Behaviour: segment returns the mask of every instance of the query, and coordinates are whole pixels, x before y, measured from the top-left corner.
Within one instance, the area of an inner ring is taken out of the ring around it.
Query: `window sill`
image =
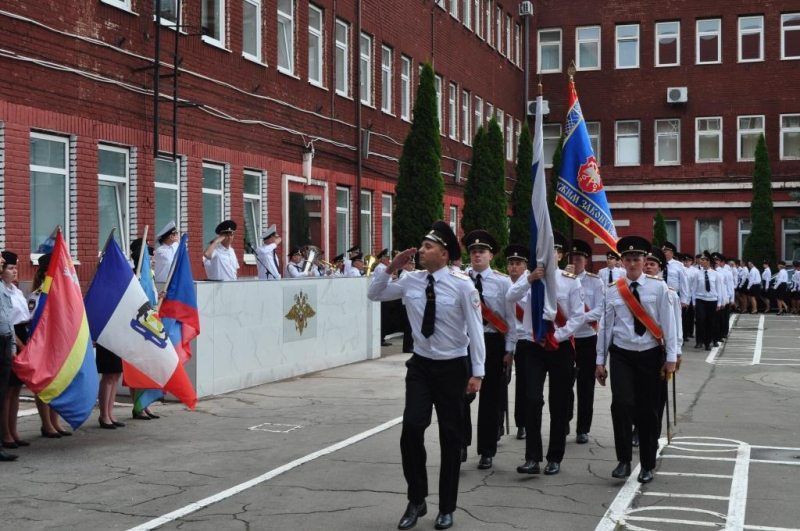
[[[364,106],[369,108],[373,110],[377,110],[377,109],[374,105],[374,104],[361,100],[360,103]]]
[[[785,61],[800,60],[800,56],[795,56],[797,57],[781,57],[781,61]]]
[[[32,265],[37,266],[39,265],[39,259],[45,254],[39,253],[31,253],[30,256],[30,260]],[[72,260],[73,265],[77,266],[81,265],[80,261],[76,260]]]
[[[243,260],[245,264],[246,265],[256,265],[256,259],[255,255],[251,254],[246,254],[243,256]]]
[[[637,65],[635,66],[616,66],[615,69],[619,70],[638,69],[641,67]]]
[[[674,67],[678,67],[682,66],[678,63],[678,64],[657,64],[656,63],[655,68],[667,68]]]
[[[260,59],[252,55],[245,52],[243,52],[242,55],[243,58],[248,61],[268,69],[268,65],[260,60]]]
[[[320,83],[315,82],[310,80],[309,83],[310,85],[322,90],[326,91],[330,90],[329,89]]]
[[[751,159],[737,159],[737,162],[742,163],[750,163],[755,162],[755,159],[753,158]]]
[[[550,74],[561,74],[562,72],[562,70],[560,69],[558,70],[538,71],[537,70],[537,74],[545,75]]]
[[[384,114],[393,118],[396,118],[396,115],[390,111],[384,110],[386,109],[381,109],[381,112]]]
[[[696,62],[695,64],[696,66],[713,65],[717,65],[722,64],[722,61],[708,61],[704,62]]]
[[[226,52],[231,53],[231,50],[227,49],[222,42],[207,36],[201,36],[201,40],[205,43]]]
[[[278,68],[278,72],[288,77],[298,80],[300,80],[300,77],[294,74],[294,73],[279,66]]]
[[[667,162],[663,163],[655,163],[654,166],[657,167],[674,167],[679,166],[682,164],[679,162]]]
[[[124,6],[119,5],[118,3],[112,2],[105,0],[100,0],[101,3],[110,7],[112,7],[129,14],[135,16],[139,17],[139,14],[133,11],[130,7]]]
[[[753,63],[764,62],[764,59],[762,58],[758,59],[740,59],[739,58],[738,63]]]
[[[336,95],[352,102],[353,100],[353,96],[352,98],[349,94],[345,94],[337,90],[336,93]]]
[[[625,164],[615,164],[614,167],[640,167],[641,165],[641,163],[629,163]]]
[[[720,159],[718,160],[696,160],[695,164],[717,164],[722,163],[722,160]]]
[[[597,66],[599,67],[576,67],[576,72],[584,72],[595,71],[599,71],[601,70],[601,66]]]

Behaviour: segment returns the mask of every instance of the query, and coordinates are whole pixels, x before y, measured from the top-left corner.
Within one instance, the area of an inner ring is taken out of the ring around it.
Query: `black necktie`
[[[428,275],[428,284],[425,291],[426,293],[426,304],[422,324],[421,331],[424,337],[429,338],[434,332],[434,327],[436,310],[435,305],[434,278],[432,275]]]
[[[608,281],[610,285],[613,281],[612,271],[609,267],[609,274]]]
[[[481,304],[486,304],[485,303],[482,291],[482,276],[479,272],[476,277],[475,282],[475,286],[479,294],[479,299],[480,297]],[[484,326],[488,324],[488,323],[484,318],[483,320],[483,324]]]
[[[643,336],[646,330],[645,326],[634,314],[634,329],[637,335]],[[640,302],[640,298],[637,287],[639,286],[638,282],[631,282],[630,286],[632,293],[636,300]]]
[[[705,288],[706,292],[710,292],[711,290],[710,280],[709,277],[707,269],[705,272]]]

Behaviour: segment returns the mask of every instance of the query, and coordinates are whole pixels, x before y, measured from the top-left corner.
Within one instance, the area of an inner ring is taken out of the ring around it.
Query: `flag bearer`
[[[526,438],[525,417],[525,391],[527,386],[526,375],[526,363],[528,356],[523,354],[523,351],[529,353],[532,348],[532,337],[526,333],[523,322],[525,310],[528,306],[526,294],[522,299],[513,305],[514,315],[514,321],[516,326],[517,338],[514,360],[516,381],[515,382],[515,403],[514,418],[517,429],[516,438],[522,440]],[[515,243],[506,247],[504,251],[507,262],[509,276],[513,284],[528,274],[529,252],[527,247]]]

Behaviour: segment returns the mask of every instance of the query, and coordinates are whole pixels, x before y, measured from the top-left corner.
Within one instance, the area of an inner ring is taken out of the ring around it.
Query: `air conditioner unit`
[[[671,87],[667,89],[667,102],[671,104],[678,103],[686,103],[688,100],[688,87]]]
[[[519,7],[519,15],[522,17],[529,16],[533,16],[534,9],[531,1],[522,1]]]
[[[535,116],[537,108],[537,100],[532,100],[527,102],[527,116]],[[542,115],[548,115],[550,111],[549,106],[549,100],[542,100],[543,106]]]

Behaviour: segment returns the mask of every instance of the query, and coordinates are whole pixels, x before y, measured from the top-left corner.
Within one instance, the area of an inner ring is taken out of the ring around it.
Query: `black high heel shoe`
[[[56,429],[57,433],[64,437],[68,437],[73,435],[73,433],[65,430],[60,429]]]
[[[15,449],[19,448],[19,446],[16,442],[12,441],[10,442],[2,441],[2,448],[7,449]]]
[[[100,427],[103,429],[115,429],[117,428],[114,423],[106,423],[101,420],[103,419],[98,419]]]
[[[42,426],[41,431],[41,435],[43,438],[56,439],[63,437],[58,433],[59,432],[53,433],[47,432]]]

